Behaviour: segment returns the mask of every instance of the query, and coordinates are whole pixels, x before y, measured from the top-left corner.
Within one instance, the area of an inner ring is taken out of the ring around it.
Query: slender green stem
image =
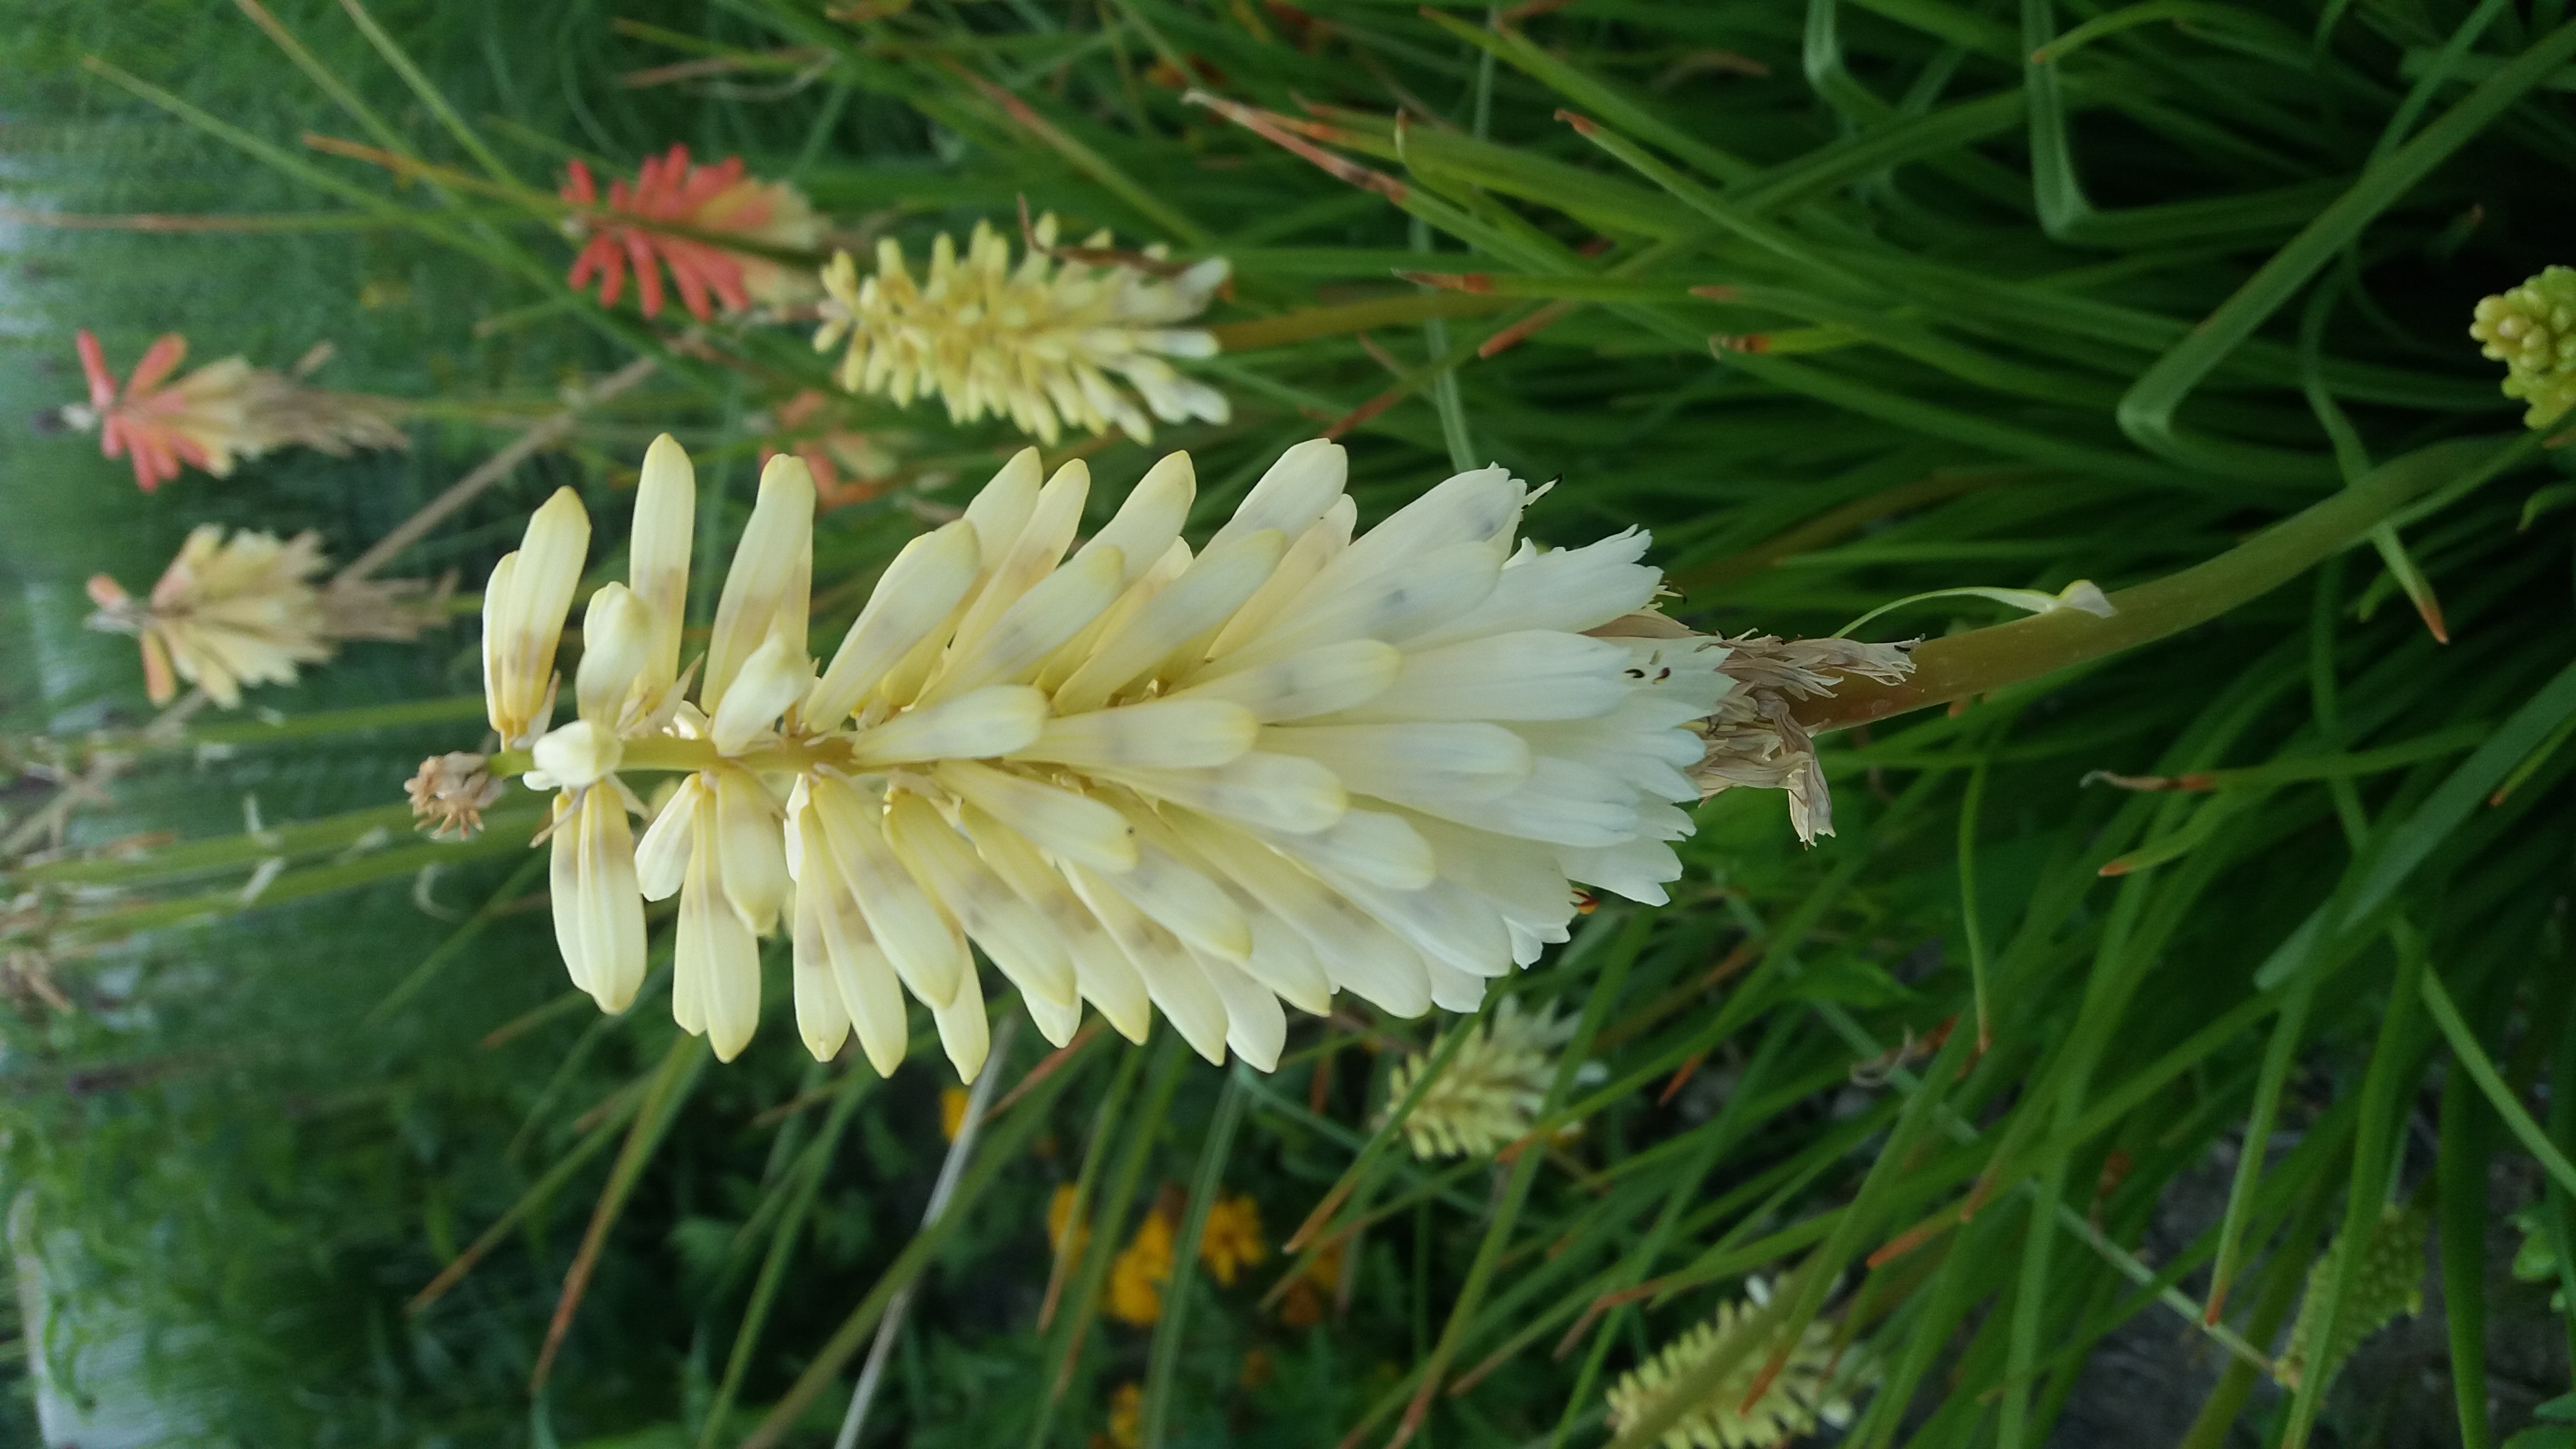
[[[1533,1133],[1523,1139],[1488,1226],[1437,1341],[1420,1372],[1420,1382],[1388,1447],[1398,1449],[1420,1431],[1443,1377],[1474,1325],[1476,1312],[1493,1283],[1514,1226],[1534,1184],[1537,1168],[1546,1157],[1546,1139]],[[1632,963],[1651,929],[1652,918],[1640,912],[1625,924],[1599,979],[1590,990],[1578,1028],[1563,1050],[1540,1109],[1541,1116],[1565,1099],[1611,1005],[1616,1001]]]
[[[2391,928],[2397,956],[2396,980],[2364,1078],[2343,1222],[2331,1259],[2333,1269],[2319,1278],[2313,1291],[2322,1293],[2307,1339],[2308,1357],[2300,1375],[2281,1442],[2283,1449],[2304,1449],[2327,1387],[2339,1366],[2331,1357],[2341,1315],[2348,1311],[2371,1235],[2382,1213],[2405,1126],[2404,1105],[2420,1073],[2419,1042],[2408,1002],[2421,994],[2419,984],[2431,976],[2426,944],[2412,927],[2401,921]]]
[[[519,185],[518,178],[471,127],[395,39],[374,18],[358,0],[341,0],[342,6],[366,38],[447,131],[497,182]]]

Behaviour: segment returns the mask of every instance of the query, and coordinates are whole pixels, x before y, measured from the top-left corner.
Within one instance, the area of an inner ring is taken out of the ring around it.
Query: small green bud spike
[[[2509,372],[2501,387],[2505,396],[2529,401],[2524,424],[2536,430],[2550,426],[2576,405],[2576,269],[2553,265],[2515,289],[2479,301],[2470,330],[2488,358],[2506,362]]]
[[[2363,1245],[2359,1272],[2336,1316],[2336,1330],[2323,1361],[2329,1378],[2361,1343],[2402,1314],[2420,1314],[2430,1215],[2420,1210],[2387,1206]],[[2286,1385],[2297,1387],[2311,1359],[2323,1283],[2333,1269],[2342,1245],[2341,1237],[2310,1269],[2289,1343],[2276,1365],[2276,1376]],[[2576,272],[2565,273],[2576,285]]]

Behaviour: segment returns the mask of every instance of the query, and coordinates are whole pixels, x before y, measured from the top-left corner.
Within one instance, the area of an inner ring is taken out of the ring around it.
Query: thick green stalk
[[[2259,597],[2370,533],[2371,528],[2409,502],[2470,475],[2492,477],[2528,457],[2538,444],[2530,435],[2449,440],[2391,460],[2354,487],[2315,504],[2227,553],[2180,572],[2109,595],[2116,612],[2107,619],[2066,609],[1923,643],[1913,651],[1914,674],[1900,685],[1853,682],[1829,698],[1809,705],[1800,722],[1813,733],[1838,730],[2004,688],[2172,635]]]

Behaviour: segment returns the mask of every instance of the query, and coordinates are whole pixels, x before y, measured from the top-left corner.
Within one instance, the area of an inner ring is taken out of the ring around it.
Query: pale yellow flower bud
[[[583,615],[583,655],[576,672],[577,712],[582,719],[615,726],[634,685],[647,667],[654,647],[654,627],[647,608],[627,586],[612,582],[595,591]]]
[[[984,999],[975,973],[970,969],[961,975],[957,994],[947,1005],[933,1008],[933,1019],[944,1051],[962,1081],[972,1082],[980,1073],[990,1051],[989,1027]]]
[[[686,827],[693,837],[679,891],[680,909],[674,940],[673,1006],[677,1023],[690,1034],[706,1034],[719,1060],[729,1061],[739,1054],[756,1029],[760,997],[759,950],[754,931],[729,899],[727,874],[730,863],[718,845],[718,803],[715,792],[701,789],[690,800]]]
[[[804,705],[803,716],[809,727],[834,728],[845,722],[883,678],[946,620],[974,582],[979,566],[978,536],[972,524],[960,519],[912,541],[892,562]]]
[[[718,603],[699,691],[701,707],[712,716],[721,706],[723,695],[750,656],[775,634],[797,658],[805,654],[811,571],[811,526],[816,501],[809,469],[790,455],[774,457],[763,471],[754,508],[741,538]]]
[[[846,874],[823,838],[824,828],[809,787],[801,781],[797,798],[791,802],[797,837],[818,842],[813,850],[791,855],[797,875],[796,918],[793,941],[799,1030],[816,1059],[827,1061],[854,1027],[863,1053],[880,1075],[890,1076],[904,1055],[909,1035],[901,983],[885,953],[879,947]]]
[[[898,860],[884,834],[884,804],[843,780],[820,776],[808,782],[813,820],[821,826],[822,845],[834,860],[838,876],[848,886],[872,936],[908,991],[936,1009],[956,998],[962,979],[973,974],[964,937]],[[810,860],[816,843],[809,835],[805,850]]]
[[[646,610],[653,631],[640,685],[649,696],[668,688],[678,677],[680,647],[688,593],[691,549],[696,506],[693,465],[680,445],[667,432],[656,438],[645,454],[637,489],[630,552],[629,586]]]
[[[622,1011],[631,1003],[645,976],[646,948],[642,901],[637,889],[633,837],[622,800],[614,789],[594,788],[558,796],[551,842],[550,894],[557,934],[572,981],[608,1012]]]
[[[730,756],[744,751],[756,737],[769,733],[785,711],[805,697],[812,682],[809,660],[781,634],[773,634],[743,665],[715,711],[709,734],[719,752]]]
[[[531,518],[520,549],[503,557],[494,570],[485,592],[483,656],[488,717],[505,748],[524,748],[547,728],[554,690],[554,659],[587,551],[590,525],[576,493],[567,486],[558,490]]]
[[[794,890],[785,859],[780,810],[756,776],[741,768],[725,767],[709,772],[715,799],[716,838],[712,846],[723,858],[723,886],[735,909],[755,934],[765,935],[774,930]],[[702,850],[710,843],[702,838],[699,843]]]
[[[851,738],[851,762],[863,768],[951,758],[979,758],[1006,755],[1037,740],[1047,720],[1045,696],[1025,685],[996,685],[946,702],[906,712]]]
[[[622,760],[623,743],[610,728],[585,717],[550,732],[535,743],[532,753],[537,771],[556,787],[578,791],[596,783],[614,771]]]

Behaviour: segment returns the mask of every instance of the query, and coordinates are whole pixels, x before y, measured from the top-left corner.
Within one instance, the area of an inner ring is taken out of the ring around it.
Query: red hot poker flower
[[[747,310],[755,301],[775,303],[791,300],[804,274],[761,255],[734,250],[702,238],[727,235],[782,249],[811,249],[821,241],[822,225],[804,196],[790,185],[748,178],[738,156],[712,165],[693,165],[685,145],[675,145],[665,154],[644,161],[634,182],[611,178],[604,205],[588,167],[577,158],[569,163],[560,198],[585,210],[567,219],[566,232],[584,243],[568,274],[569,285],[582,290],[597,276],[602,304],[613,306],[622,295],[631,263],[644,316],[657,316],[664,302],[663,270],[667,269],[685,308],[700,321],[710,320],[715,302],[729,311]]]
[[[103,455],[112,460],[130,454],[137,483],[146,493],[177,477],[183,463],[218,477],[228,477],[236,462],[292,443],[344,457],[355,448],[401,448],[407,440],[395,423],[396,407],[382,400],[304,387],[288,375],[253,367],[242,356],[227,357],[170,382],[188,349],[182,334],[164,334],[151,344],[121,388],[95,336],[85,329],[76,333],[76,345],[88,383],[89,401],[62,409],[63,419],[77,429],[98,431]]]

